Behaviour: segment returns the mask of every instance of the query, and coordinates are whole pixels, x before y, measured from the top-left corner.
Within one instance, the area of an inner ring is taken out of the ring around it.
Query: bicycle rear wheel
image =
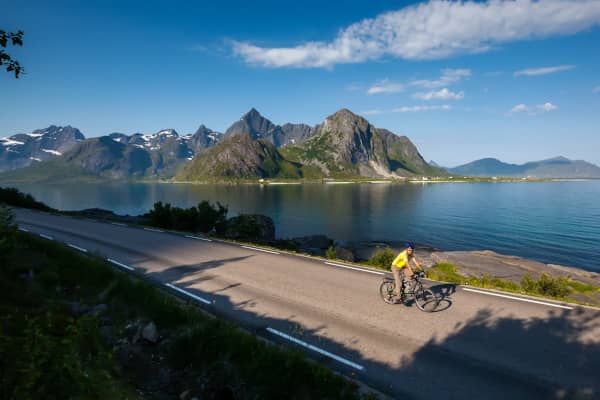
[[[420,288],[420,290],[416,290],[414,296],[415,302],[417,306],[421,311],[428,312],[432,312],[436,310],[439,302],[437,298],[430,289],[426,289]]]
[[[381,297],[383,301],[389,304],[394,304],[396,296],[395,293],[396,284],[392,281],[383,281],[380,286],[379,291]]]

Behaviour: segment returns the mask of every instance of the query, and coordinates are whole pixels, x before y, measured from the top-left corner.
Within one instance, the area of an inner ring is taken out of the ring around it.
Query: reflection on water
[[[262,213],[274,218],[279,238],[321,233],[344,241],[403,241],[407,239],[445,249],[491,249],[501,253],[518,255],[552,263],[578,266],[587,269],[600,270],[600,201],[600,181],[581,182],[404,184],[372,184],[328,185],[320,184],[260,186],[256,185],[125,184],[23,185],[18,187],[55,208],[69,210],[97,207],[108,209],[120,214],[141,214],[147,212],[157,200],[188,208],[202,200],[218,201],[229,206],[230,213]]]

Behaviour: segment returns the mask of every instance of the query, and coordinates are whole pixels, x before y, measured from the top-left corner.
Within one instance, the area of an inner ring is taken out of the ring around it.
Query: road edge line
[[[131,271],[134,271],[135,269],[131,267],[117,261],[111,258],[107,258],[107,262],[108,261],[116,265]]]
[[[360,371],[364,371],[365,370],[363,366],[329,352],[313,345],[307,343],[299,339],[293,337],[268,326],[266,330],[271,333],[281,337],[294,343],[326,356],[334,360]]]
[[[543,305],[570,310],[574,310],[574,307],[553,303],[536,300],[520,297],[498,293],[475,289],[468,287],[462,287],[462,290],[487,295],[515,300],[520,301]]]
[[[193,294],[176,286],[169,283],[165,283],[165,287],[166,286],[172,289],[188,296],[205,304],[209,305],[213,304],[210,301],[203,298],[199,296]]]

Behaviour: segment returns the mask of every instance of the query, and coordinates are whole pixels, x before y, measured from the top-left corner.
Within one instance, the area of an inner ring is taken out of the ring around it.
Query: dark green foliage
[[[24,69],[19,62],[11,58],[11,56],[3,49],[7,47],[9,43],[15,46],[23,46],[23,36],[24,32],[20,30],[16,33],[12,32],[7,32],[3,30],[0,30],[0,46],[3,50],[0,50],[0,66],[6,66],[6,72],[14,72],[16,78],[18,79],[19,75],[24,73]]]
[[[381,249],[378,245],[375,252],[371,257],[368,262],[368,264],[380,268],[389,269],[395,257],[395,255],[389,247]]]
[[[567,279],[559,277],[554,278],[547,274],[543,273],[537,281],[529,275],[524,275],[521,281],[521,285],[524,290],[528,292],[537,293],[546,296],[561,298],[565,298],[570,294],[571,290]]]
[[[133,390],[126,389],[126,385],[119,381],[118,367],[100,335],[97,318],[90,316],[73,317],[65,300],[78,300],[97,295],[99,287],[116,275],[102,263],[88,259],[57,244],[43,241],[29,235],[19,234],[13,257],[0,266],[0,382],[0,399],[122,398],[131,396]]]
[[[0,203],[12,206],[39,210],[44,211],[56,211],[43,203],[35,200],[30,194],[26,194],[21,192],[15,188],[0,188]]]
[[[6,262],[6,258],[11,254],[15,244],[16,226],[13,221],[13,216],[11,211],[6,207],[0,205],[0,262]]]
[[[186,209],[174,207],[169,203],[164,204],[160,202],[155,203],[153,209],[145,216],[149,218],[150,225],[167,229],[195,232],[209,232],[222,224],[225,219],[228,212],[228,208],[217,202],[215,207],[207,201],[202,201],[196,206]]]

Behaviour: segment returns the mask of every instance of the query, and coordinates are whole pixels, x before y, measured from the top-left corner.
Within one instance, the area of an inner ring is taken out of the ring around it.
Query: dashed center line
[[[364,367],[351,361],[344,358],[336,355],[320,348],[307,343],[270,327],[267,327],[267,331],[299,345],[326,356],[339,362],[349,366],[360,371],[364,371]]]
[[[506,298],[515,300],[520,301],[527,302],[544,305],[563,309],[572,310],[573,307],[557,304],[524,298],[513,296],[496,293],[485,291],[468,288],[463,287],[462,290],[468,291],[491,296]]]
[[[360,271],[362,272],[374,274],[379,275],[384,275],[384,273],[382,272],[373,271],[366,269],[354,267],[342,264],[333,263],[327,262],[323,263],[332,266],[343,268]]]
[[[199,296],[193,294],[185,290],[179,288],[169,283],[168,283],[164,285],[172,289],[188,296],[203,303],[208,305],[212,304],[210,301],[203,298]]]
[[[86,253],[89,251],[86,249],[73,244],[68,244],[69,247],[73,248],[82,252]]]
[[[126,269],[131,271],[135,270],[135,269],[131,267],[117,261],[113,259],[109,258],[107,258],[107,262],[108,261],[118,266]]]
[[[159,232],[161,233],[164,231],[157,229],[144,227],[143,229],[149,231],[155,232]]]
[[[39,234],[40,237],[50,240],[54,240],[52,239],[54,238],[48,235],[43,234]]]
[[[197,236],[190,235],[186,235],[185,237],[194,239],[199,240],[201,240],[211,242],[212,240],[210,239]]]
[[[267,250],[259,248],[248,246],[243,246],[243,245],[240,247],[252,250],[264,252],[273,254],[277,254],[278,255],[282,253],[280,253],[275,251]]]

